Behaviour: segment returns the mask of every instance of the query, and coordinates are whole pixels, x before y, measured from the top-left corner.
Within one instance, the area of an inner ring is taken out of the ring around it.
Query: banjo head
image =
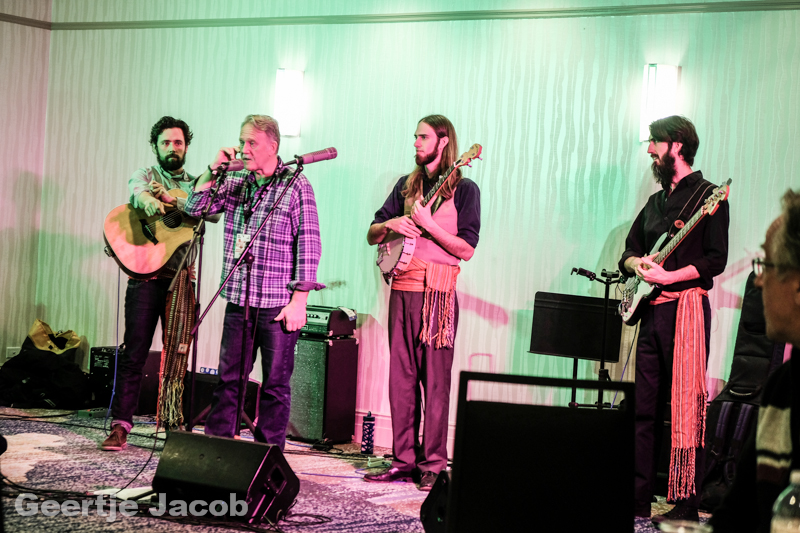
[[[406,267],[411,260],[414,252],[416,239],[404,237],[400,237],[378,244],[378,254],[376,264],[384,275],[393,277],[399,275]]]

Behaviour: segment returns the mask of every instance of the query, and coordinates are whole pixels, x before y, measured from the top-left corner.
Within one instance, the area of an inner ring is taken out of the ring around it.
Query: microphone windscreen
[[[231,172],[235,171],[239,171],[243,170],[245,167],[243,160],[235,159],[229,162],[227,166],[227,171]]]
[[[322,150],[313,152],[302,156],[303,162],[304,164],[308,164],[320,161],[328,160],[336,158],[338,154],[337,150],[332,147]]]

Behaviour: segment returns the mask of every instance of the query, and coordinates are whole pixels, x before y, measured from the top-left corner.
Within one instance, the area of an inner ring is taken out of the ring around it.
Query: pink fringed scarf
[[[453,347],[455,327],[455,292],[457,277],[460,272],[460,266],[430,263],[413,257],[405,271],[392,281],[392,289],[415,292],[424,292],[422,315],[422,329],[420,333],[420,340],[424,343],[437,349],[445,347],[449,348]]]
[[[427,263],[425,275],[425,289],[422,313],[422,330],[420,334],[420,340],[424,343],[432,346],[436,349],[453,347],[455,326],[455,292],[457,276],[460,272],[460,267],[456,265],[450,265]]]
[[[665,292],[652,303],[656,304],[677,299],[678,303],[673,354],[673,370],[671,407],[672,425],[672,446],[669,475],[668,500],[675,501],[688,498],[695,493],[695,449],[704,446],[706,403],[707,398],[706,385],[706,354],[703,303],[702,299],[708,292],[698,287],[675,293]]]

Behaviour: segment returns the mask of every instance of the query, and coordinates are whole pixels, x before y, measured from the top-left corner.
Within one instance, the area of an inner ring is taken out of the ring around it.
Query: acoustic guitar
[[[396,277],[406,269],[413,256],[416,244],[416,238],[393,234],[397,236],[378,244],[377,258],[376,263],[388,284],[391,278]],[[463,166],[471,166],[471,162],[475,159],[479,159],[482,152],[482,145],[474,144],[469,150],[461,155],[440,177],[421,202],[422,206],[427,205],[439,191],[455,170]]]
[[[618,307],[619,314],[627,325],[635,325],[640,319],[646,306],[663,292],[661,286],[643,281],[637,275],[627,278],[621,301]],[[729,195],[729,185],[733,181],[729,179],[714,190],[701,207],[684,225],[680,230],[658,253],[652,262],[662,265],[665,260],[702,218],[713,215],[718,208],[720,202],[726,200]],[[660,245],[666,238],[667,232],[658,239],[651,254],[659,250]]]
[[[144,210],[126,203],[114,209],[106,216],[103,227],[106,244],[106,253],[113,258],[124,272],[134,279],[148,279],[158,275],[175,253],[192,239],[194,226],[198,223],[198,219],[193,218],[170,206],[166,206],[166,214],[157,213],[148,217]],[[173,197],[187,198],[188,194],[180,189],[173,189],[167,192]]]

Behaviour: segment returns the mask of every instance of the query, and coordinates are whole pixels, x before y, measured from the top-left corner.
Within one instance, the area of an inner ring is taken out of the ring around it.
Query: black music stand
[[[538,291],[535,296],[533,321],[531,337],[530,353],[573,358],[573,379],[577,379],[579,359],[600,361],[602,366],[607,362],[618,362],[622,331],[622,319],[616,313],[619,300],[608,300],[605,316],[603,312],[604,298],[569,295]],[[576,389],[572,388],[570,407],[589,406],[603,408],[601,388],[597,405],[579,405],[576,400]],[[602,367],[599,377],[600,382],[608,380],[607,371]]]

